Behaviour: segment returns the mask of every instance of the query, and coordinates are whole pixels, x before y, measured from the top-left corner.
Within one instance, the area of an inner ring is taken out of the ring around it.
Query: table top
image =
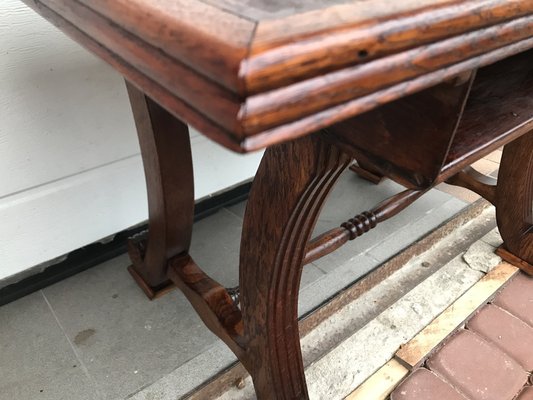
[[[533,0],[168,0],[23,0],[70,36],[113,66],[129,80],[170,111],[214,140],[235,151],[247,152],[307,134],[404,96],[434,85],[462,73],[533,48]]]

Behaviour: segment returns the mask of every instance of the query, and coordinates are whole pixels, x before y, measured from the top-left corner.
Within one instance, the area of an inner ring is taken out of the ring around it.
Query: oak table
[[[299,342],[297,309],[298,287],[303,266],[352,240],[404,209],[433,186],[444,181],[474,190],[496,206],[498,224],[505,243],[500,253],[528,272],[533,272],[533,0],[41,0],[24,0],[29,5],[79,43],[110,64],[125,77],[141,145],[149,197],[149,234],[130,240],[131,273],[150,299],[161,295],[174,284],[182,290],[208,327],[229,346],[251,375],[259,399],[304,399],[308,397]],[[241,153],[267,148],[252,187],[244,221],[240,254],[240,290],[227,290],[204,274],[189,256],[194,200],[190,147],[187,123],[223,146]],[[340,174],[355,159],[354,170],[369,179],[391,178],[405,186],[406,190],[314,239],[310,237],[320,209]],[[497,184],[468,166],[502,145],[505,145]]]

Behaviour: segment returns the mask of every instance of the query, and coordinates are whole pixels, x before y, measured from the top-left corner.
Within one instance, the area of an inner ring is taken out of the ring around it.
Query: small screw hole
[[[360,50],[358,53],[359,58],[364,58],[368,57],[368,51],[366,50]]]

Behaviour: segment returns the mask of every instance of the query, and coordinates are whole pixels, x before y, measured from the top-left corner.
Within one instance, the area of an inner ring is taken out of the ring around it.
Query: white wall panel
[[[124,85],[121,77],[105,64],[74,43],[18,0],[1,0],[0,5],[0,280],[146,220],[146,195],[137,139]],[[231,153],[192,131],[192,138],[197,200],[248,179],[255,173],[261,154],[255,154],[245,157]]]

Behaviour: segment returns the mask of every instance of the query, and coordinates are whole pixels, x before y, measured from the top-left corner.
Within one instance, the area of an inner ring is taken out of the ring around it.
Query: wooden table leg
[[[298,291],[306,248],[323,203],[334,184],[351,159],[324,140],[322,135],[318,134],[285,144],[272,147],[266,151],[254,182],[246,210],[241,243],[240,272],[241,299],[244,336],[247,340],[247,363],[259,399],[304,399],[308,397],[301,354],[298,327]]]
[[[149,232],[147,237],[134,238],[130,241],[129,250],[133,265],[128,270],[150,299],[157,297],[175,286],[167,278],[167,261],[176,255],[188,253],[191,239],[194,209],[194,191],[192,161],[188,128],[186,124],[180,121],[127,81],[126,83],[138,134],[143,162],[148,194],[149,214]]]
[[[503,248],[498,252],[503,258],[529,273],[533,275],[533,130],[504,147],[498,178],[496,201],[496,213],[498,226],[504,242]]]
[[[374,169],[371,165],[367,164],[363,161],[357,161],[357,164],[350,165],[350,170],[357,174],[361,178],[375,184],[379,184],[385,177],[381,173]]]

